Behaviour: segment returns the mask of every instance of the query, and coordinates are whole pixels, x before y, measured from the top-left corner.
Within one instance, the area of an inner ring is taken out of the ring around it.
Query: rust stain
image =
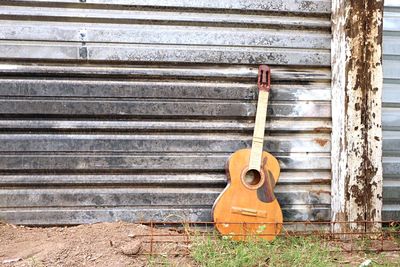
[[[319,145],[323,147],[324,146],[326,145],[328,141],[327,139],[315,138],[314,141],[319,144]]]
[[[329,127],[317,127],[313,129],[313,132],[320,133],[330,133],[332,129]]]
[[[331,194],[331,192],[330,191],[320,190],[314,190],[309,192],[314,193],[319,195],[322,194]]]
[[[328,179],[316,178],[317,179],[313,179],[312,178],[311,183],[326,184],[330,184],[332,182]]]

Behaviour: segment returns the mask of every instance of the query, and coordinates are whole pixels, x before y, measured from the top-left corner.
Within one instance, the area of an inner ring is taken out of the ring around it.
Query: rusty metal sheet
[[[330,135],[331,131],[330,0],[241,1],[237,0],[203,1],[103,0],[60,0],[56,1],[8,1],[0,7],[0,116],[0,219],[16,223],[45,225],[86,223],[120,220],[132,221],[171,220],[211,221],[211,205],[226,184],[224,169],[226,160],[233,151],[250,145],[257,99],[256,81],[258,64],[272,63],[272,91],[266,127],[265,148],[276,155],[283,170],[275,193],[281,202],[285,220],[330,221]]]

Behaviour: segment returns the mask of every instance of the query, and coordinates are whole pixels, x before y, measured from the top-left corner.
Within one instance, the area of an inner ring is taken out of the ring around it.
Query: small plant
[[[400,245],[400,224],[391,224],[393,225],[389,225],[388,229],[387,227],[387,232],[394,241],[399,245]]]
[[[370,238],[368,237],[362,237],[356,240],[356,249],[360,250],[364,250],[367,251],[372,249],[372,242]]]
[[[156,256],[149,256],[147,259],[147,265],[145,266],[150,267],[167,266],[171,266],[171,264],[166,256],[160,255]]]
[[[43,262],[38,261],[35,257],[31,257],[30,259],[29,257],[29,267],[43,267],[45,266],[41,263]]]

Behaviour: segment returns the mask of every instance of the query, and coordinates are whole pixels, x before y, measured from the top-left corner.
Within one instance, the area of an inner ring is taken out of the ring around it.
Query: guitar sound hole
[[[257,185],[261,180],[261,173],[256,170],[248,170],[245,175],[244,177],[244,181],[247,185],[252,186]]]

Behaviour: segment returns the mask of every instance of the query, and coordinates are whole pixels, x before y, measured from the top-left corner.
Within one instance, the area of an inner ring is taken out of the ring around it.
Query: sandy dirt
[[[30,266],[34,267],[51,266],[159,266],[164,262],[157,262],[161,257],[149,257],[150,249],[155,253],[176,254],[188,253],[185,235],[173,229],[154,229],[144,225],[121,222],[114,223],[102,223],[69,227],[49,227],[45,228],[35,227],[26,227],[0,223],[0,266]],[[194,266],[187,256],[168,256],[168,262],[181,266]],[[150,236],[144,236],[152,233],[158,235],[153,238],[153,244],[150,248]]]

